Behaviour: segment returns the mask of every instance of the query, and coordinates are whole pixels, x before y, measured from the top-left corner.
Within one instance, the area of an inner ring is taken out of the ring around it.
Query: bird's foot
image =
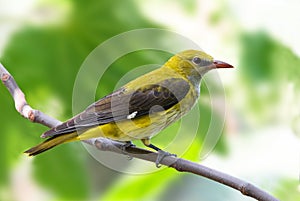
[[[130,141],[126,141],[126,143],[123,143],[125,144],[121,146],[121,149],[123,153],[127,156],[128,160],[132,160],[133,158],[133,157],[128,155],[126,151],[127,148],[131,147],[135,147],[135,145]]]
[[[122,147],[121,149],[125,151],[126,151],[126,148],[131,147],[135,147],[135,145],[130,141],[126,141]]]
[[[157,151],[158,155],[155,162],[157,168],[160,168],[161,166],[160,162],[166,157],[168,156],[172,156],[177,157],[177,156],[176,154],[172,154],[168,152],[164,151],[160,149],[160,150]]]

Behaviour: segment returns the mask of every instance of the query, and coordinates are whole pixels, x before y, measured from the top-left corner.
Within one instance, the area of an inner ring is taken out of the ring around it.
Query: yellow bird
[[[60,144],[73,141],[91,139],[89,138],[104,137],[114,140],[127,142],[134,140],[142,140],[145,146],[149,147],[160,152],[159,148],[150,143],[150,139],[162,130],[177,120],[190,111],[195,104],[199,96],[200,90],[200,80],[205,73],[216,68],[232,68],[231,64],[215,60],[209,55],[202,51],[194,50],[186,50],[175,55],[168,60],[163,66],[140,77],[130,82],[114,92],[102,98],[88,107],[84,111],[65,122],[45,132],[41,137],[48,137],[48,139],[36,146],[24,152],[31,156],[39,154]]]

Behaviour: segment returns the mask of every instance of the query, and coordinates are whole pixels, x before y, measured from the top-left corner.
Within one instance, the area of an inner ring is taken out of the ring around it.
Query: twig
[[[278,200],[266,192],[247,182],[224,173],[218,171],[193,162],[173,156],[167,156],[161,160],[160,164],[168,166],[173,168],[181,172],[187,172],[202,176],[215,181],[223,184],[239,191],[243,194],[251,197],[261,201],[278,201]],[[45,114],[38,110],[33,109],[28,105],[24,94],[8,71],[4,67],[0,62],[0,73],[1,79],[3,83],[6,87],[12,96],[14,100],[16,109],[22,116],[28,119],[33,122],[41,124],[51,128],[60,124],[61,122]],[[85,140],[84,142],[91,145],[96,147],[98,150],[114,152],[120,154],[124,154],[136,158],[153,162],[155,162],[158,156],[158,153],[136,147],[132,146],[126,147],[124,151],[124,144],[122,143],[103,138],[93,138],[95,139]]]
[[[4,66],[0,63],[0,72],[1,80],[6,87],[10,93],[14,100],[16,110],[24,117],[29,120],[33,122],[41,124],[51,128],[52,127],[59,125],[61,122],[45,114],[38,110],[32,109],[28,104],[25,98],[25,95],[19,87],[15,80],[10,73],[6,70]]]

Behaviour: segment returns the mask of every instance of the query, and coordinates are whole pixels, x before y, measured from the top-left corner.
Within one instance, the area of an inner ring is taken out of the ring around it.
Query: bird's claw
[[[121,149],[124,154],[128,157],[128,160],[132,160],[134,158],[131,156],[127,155],[126,150],[127,148],[131,147],[135,147],[135,145],[130,141],[125,142],[127,143],[123,143],[125,144],[121,146]]]
[[[172,154],[168,152],[161,150],[159,150],[157,151],[158,155],[155,162],[157,168],[160,168],[161,166],[160,162],[166,157],[168,156],[172,156],[176,157],[177,156],[176,154]]]
[[[135,147],[135,145],[130,141],[128,141],[121,146],[122,151],[124,151],[125,152],[127,148],[131,147]]]

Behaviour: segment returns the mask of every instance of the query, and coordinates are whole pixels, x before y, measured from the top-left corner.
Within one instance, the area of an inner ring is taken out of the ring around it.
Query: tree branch
[[[243,194],[262,201],[278,201],[278,200],[266,192],[251,184],[247,182],[242,180],[218,171],[193,162],[173,156],[166,156],[161,160],[160,164],[168,166],[173,168],[181,172],[187,172],[202,176],[215,181],[223,184],[239,191]],[[1,80],[8,90],[12,96],[14,100],[16,110],[24,117],[30,121],[44,125],[50,128],[59,125],[61,122],[49,116],[38,110],[32,109],[28,104],[22,91],[19,87],[14,79],[0,62],[0,74]],[[158,153],[132,146],[126,147],[124,151],[124,143],[118,142],[103,138],[93,138],[95,139],[85,140],[84,142],[93,146],[102,151],[108,151],[113,152],[148,161],[155,162],[158,156]]]

